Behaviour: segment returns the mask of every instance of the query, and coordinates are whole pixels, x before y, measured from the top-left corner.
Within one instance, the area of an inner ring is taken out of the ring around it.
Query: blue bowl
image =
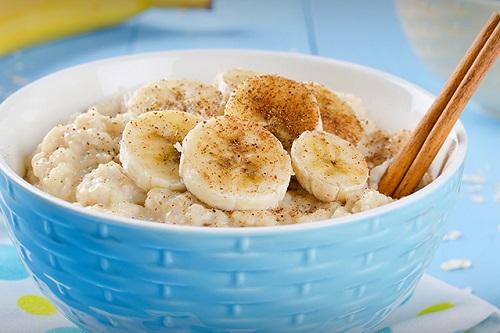
[[[201,50],[140,55],[113,59],[87,64],[59,72],[29,85],[7,99],[0,107],[0,209],[22,260],[41,289],[72,322],[89,332],[365,332],[376,326],[411,294],[439,245],[446,219],[459,190],[466,145],[465,133],[461,125],[456,126],[441,157],[443,166],[439,176],[432,184],[408,197],[380,208],[334,220],[278,227],[224,228],[218,229],[140,222],[84,209],[45,194],[21,179],[25,158],[51,126],[68,118],[70,114],[122,88],[128,88],[161,77],[193,76],[201,61],[208,69],[196,78],[207,79],[222,68],[247,67],[325,83],[338,90],[345,90],[366,98],[369,110],[392,100],[386,116],[377,113],[377,120],[390,119],[384,127],[401,126],[412,115],[423,112],[433,98],[421,89],[387,74],[355,65],[316,57],[255,51]],[[4,140],[24,128],[33,128],[33,133],[14,142]],[[126,69],[136,76],[118,82],[115,74]],[[368,93],[375,83],[384,98]],[[82,93],[81,86],[90,88]]]

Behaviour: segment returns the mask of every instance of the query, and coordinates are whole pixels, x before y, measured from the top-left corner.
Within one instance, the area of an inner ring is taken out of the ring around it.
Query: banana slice
[[[119,158],[128,176],[133,179],[136,184],[147,192],[152,188],[158,187],[181,191],[186,189],[178,174],[179,167],[180,153],[175,147],[196,124],[200,119],[196,116],[180,111],[156,111],[143,114],[127,123],[125,127],[120,145],[120,151]]]
[[[326,87],[317,83],[311,82],[306,84],[316,98],[319,104],[323,127],[323,130],[336,135],[354,144],[358,143],[364,134],[364,129],[350,105],[341,99],[332,91]]]
[[[205,84],[201,82],[188,80],[161,80],[142,87],[135,91],[128,102],[128,108],[132,113],[137,115],[151,111],[174,110],[184,111],[195,115],[199,115],[206,118],[223,114],[223,102],[222,93],[213,86]]]
[[[306,131],[293,143],[291,151],[292,165],[297,179],[303,188],[320,200],[327,202],[334,201],[340,197],[344,197],[347,192],[358,190],[364,187],[368,178],[369,170],[362,154],[356,149],[354,145],[333,134],[321,131]]]
[[[292,172],[290,157],[284,149],[278,139],[265,129],[256,123],[245,121],[235,117],[225,116],[203,121],[190,131],[183,141],[180,165],[180,175],[188,190],[200,200],[212,207],[227,210],[254,210],[275,208],[283,198],[286,192]]]
[[[289,150],[294,140],[303,132],[307,130],[321,130],[322,126],[319,107],[315,97],[304,84],[275,75],[263,75],[247,79],[233,92],[226,105],[225,114],[239,117],[244,119],[258,122],[275,135],[282,143],[285,149]]]
[[[235,68],[236,69],[231,69],[225,72],[218,74],[216,78],[216,82],[218,89],[222,92],[223,96],[227,99],[230,95],[237,87],[239,85],[247,79],[256,76],[260,74],[253,71],[243,69]]]

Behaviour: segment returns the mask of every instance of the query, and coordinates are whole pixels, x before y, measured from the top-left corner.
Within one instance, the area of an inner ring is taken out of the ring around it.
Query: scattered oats
[[[468,294],[472,294],[473,293],[473,289],[470,287],[466,287],[461,290]]]
[[[443,236],[443,241],[453,241],[458,239],[462,237],[462,233],[460,231],[456,230],[452,230]]]
[[[12,75],[10,78],[11,82],[16,85],[18,86],[22,86],[27,84],[30,81],[24,77],[17,75]]]
[[[182,151],[182,145],[178,142],[177,141],[174,145],[174,147],[180,154]]]
[[[476,204],[481,204],[485,202],[485,200],[483,196],[479,195],[474,195],[470,197],[471,201]]]
[[[485,176],[478,174],[470,175],[464,174],[462,178],[463,181],[467,183],[482,184],[486,183],[486,179]]]
[[[484,186],[480,184],[476,184],[478,185],[473,185],[465,187],[465,191],[470,193],[479,192],[483,190]]]
[[[472,265],[472,261],[468,259],[451,259],[440,264],[440,268],[445,271],[450,271],[454,270],[467,269],[471,267]]]

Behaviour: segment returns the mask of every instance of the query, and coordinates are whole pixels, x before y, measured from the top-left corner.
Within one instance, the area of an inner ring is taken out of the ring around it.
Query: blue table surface
[[[430,74],[413,52],[399,24],[393,2],[389,0],[350,0],[292,0],[270,1],[219,0],[214,2],[213,10],[173,10],[157,9],[149,10],[117,26],[35,46],[0,58],[0,101],[24,84],[59,69],[100,58],[150,51],[195,48],[251,48],[308,53],[350,61],[374,67],[394,74],[420,85],[436,94],[443,83]],[[493,200],[495,187],[500,186],[500,120],[479,113],[473,107],[469,107],[461,118],[467,130],[469,138],[469,149],[465,169],[465,174],[481,174],[487,179],[486,183],[479,193],[470,193],[467,183],[463,185],[459,201],[451,214],[448,227],[462,232],[463,236],[458,240],[443,243],[428,270],[430,274],[460,288],[470,287],[475,294],[500,307],[500,203]],[[473,268],[457,271],[444,271],[439,268],[440,263],[453,258],[467,258],[473,262]],[[471,195],[481,195],[486,199],[483,204],[472,203]]]

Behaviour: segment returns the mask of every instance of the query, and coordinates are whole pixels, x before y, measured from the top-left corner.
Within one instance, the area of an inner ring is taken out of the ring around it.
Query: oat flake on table
[[[474,195],[470,197],[470,199],[473,203],[477,204],[481,204],[485,202],[485,200],[483,196],[479,195]]]
[[[462,237],[462,233],[458,230],[452,230],[443,236],[443,241],[452,241],[457,240]]]
[[[464,174],[462,178],[463,182],[468,183],[478,184],[482,184],[486,183],[486,177],[482,175],[478,174]]]
[[[473,185],[465,187],[465,191],[471,193],[479,192],[483,190],[484,188],[485,187],[481,184],[476,184],[478,185]]]
[[[11,82],[15,85],[18,86],[22,86],[26,85],[29,81],[28,79],[22,76],[18,75],[12,75],[10,78]]]
[[[472,267],[472,261],[468,259],[451,259],[440,264],[440,268],[445,271],[450,271],[454,270],[467,269],[471,267]]]

